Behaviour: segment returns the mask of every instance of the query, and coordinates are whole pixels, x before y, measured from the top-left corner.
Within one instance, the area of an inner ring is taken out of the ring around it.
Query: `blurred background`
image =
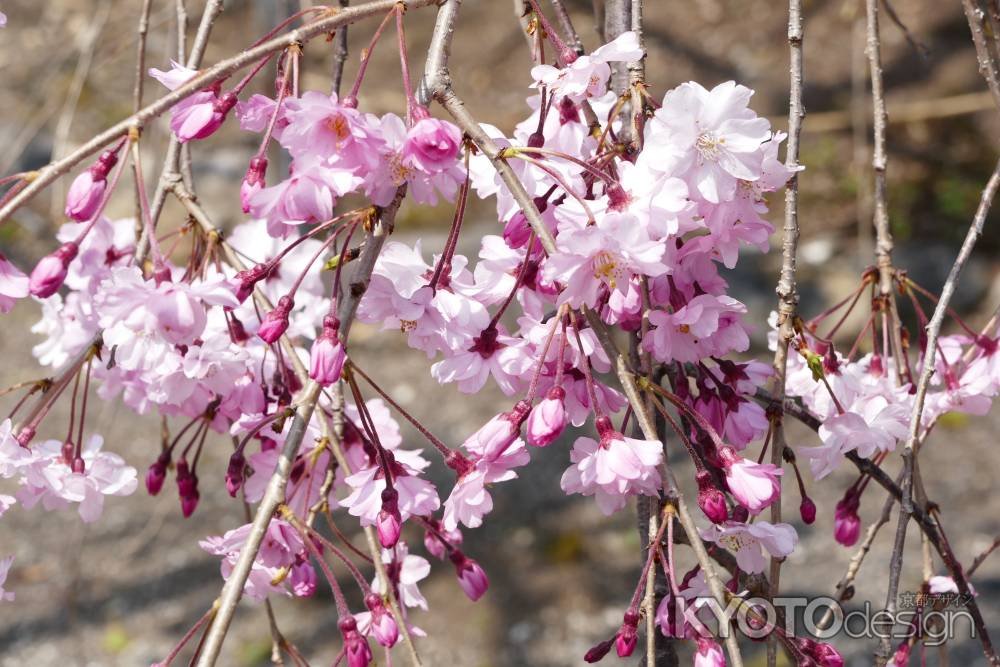
[[[170,482],[160,497],[109,498],[101,521],[84,526],[73,512],[52,513],[15,507],[0,522],[0,553],[18,556],[7,586],[18,601],[0,605],[0,665],[141,665],[160,659],[213,601],[221,585],[217,560],[197,547],[197,540],[243,524],[242,508],[227,496],[222,482],[229,445],[222,439],[208,454],[219,484],[203,480],[202,501],[194,517],[184,521]],[[590,499],[564,497],[557,485],[574,433],[537,454],[520,479],[494,489],[496,508],[482,529],[465,533],[468,553],[483,563],[491,579],[490,592],[474,605],[458,590],[450,564],[438,564],[422,586],[432,609],[413,618],[430,636],[419,644],[426,664],[493,667],[578,665],[588,647],[614,633],[638,575],[639,540],[632,508],[608,520]],[[959,1],[892,0],[903,30],[883,11],[882,35],[889,117],[889,201],[897,264],[931,290],[943,282],[996,159],[999,117],[984,87]],[[139,0],[0,0],[9,24],[0,33],[0,175],[41,167],[131,112]],[[805,0],[805,122],[802,140],[800,284],[803,312],[809,316],[849,294],[872,259],[870,129],[862,0]],[[646,3],[647,71],[654,96],[691,78],[709,87],[731,78],[756,90],[753,107],[780,129],[787,125],[787,6],[775,0],[651,0]],[[1000,499],[993,492],[1000,416],[946,419],[921,456],[928,494],[941,505],[956,554],[967,563],[1000,533]],[[527,114],[529,56],[511,0],[465,0],[451,57],[455,86],[478,119],[508,130]],[[430,380],[427,361],[391,333],[379,335],[359,325],[352,336],[352,353],[441,438],[457,443],[509,402],[496,391],[470,398]],[[783,589],[792,594],[829,595],[853,553],[832,541],[832,506],[855,477],[846,466],[820,484],[807,483],[822,512],[812,527],[796,523],[802,541],[782,572]],[[238,184],[258,140],[232,123],[192,150],[200,198],[212,217],[228,227],[241,220]],[[69,180],[65,178],[0,227],[0,250],[24,269],[52,250]],[[340,645],[332,602],[323,586],[312,600],[277,600],[278,624],[314,664],[330,663]],[[231,0],[218,21],[204,63],[232,55],[299,8],[300,2]],[[89,421],[105,435],[107,445],[143,473],[158,449],[158,419],[140,418],[116,404],[95,402]],[[1000,300],[997,276],[998,216],[993,212],[954,302],[974,326],[983,324]],[[0,387],[42,375],[29,354],[38,305],[24,301],[0,323]],[[749,304],[760,350],[780,257],[747,252],[731,277],[734,295]],[[268,664],[270,637],[263,608],[245,602],[238,614],[221,664],[239,666]],[[404,112],[397,53],[389,40],[378,47],[360,100],[363,109]],[[167,69],[177,50],[175,1],[153,0],[146,66]],[[395,236],[406,243],[422,235],[426,250],[442,246],[452,211],[404,206]],[[885,529],[861,572],[852,606],[882,605],[891,538]],[[1000,560],[989,560],[974,577],[988,627],[1000,630]],[[307,45],[302,89],[329,90],[333,45],[320,39]],[[435,13],[429,8],[406,14],[412,66],[420,72]],[[143,138],[147,187],[153,188],[166,139],[166,121],[151,122]],[[497,228],[491,201],[474,207],[461,252],[476,254],[476,233]],[[590,0],[566,0],[587,49],[599,46]],[[950,645],[952,665],[980,664],[978,644],[962,624]],[[349,86],[375,23],[352,27],[345,86]],[[901,590],[919,589],[918,534],[911,528]],[[851,664],[870,664],[873,642],[835,639]],[[132,188],[123,188],[108,209],[113,218],[133,215]],[[871,488],[861,509],[865,525],[875,518],[884,496]],[[793,426],[790,444],[815,445],[815,435]],[[167,205],[162,224],[175,227],[185,220],[180,209]],[[204,2],[186,0],[192,36]],[[144,99],[151,102],[164,90],[147,76]],[[763,646],[748,646],[748,665],[763,664]],[[773,196],[771,221],[781,221],[783,196]],[[414,432],[404,429],[409,447],[423,445]],[[0,398],[0,415],[12,408],[10,396]]]

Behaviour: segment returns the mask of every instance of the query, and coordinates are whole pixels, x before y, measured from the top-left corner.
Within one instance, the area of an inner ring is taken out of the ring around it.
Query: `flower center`
[[[717,161],[720,156],[722,147],[725,145],[725,137],[718,137],[714,132],[708,131],[699,135],[695,144],[695,148],[703,159],[707,161]]]
[[[601,251],[593,258],[593,274],[595,278],[604,281],[613,289],[616,287],[616,281],[623,277],[624,272],[613,255],[606,251]]]
[[[390,176],[394,185],[399,186],[406,182],[412,171],[402,163],[402,157],[398,152],[389,157],[389,166]]]
[[[338,143],[343,141],[350,135],[348,122],[344,116],[339,114],[327,118],[326,123],[326,128],[334,134],[338,142]]]
[[[751,536],[745,533],[739,533],[721,536],[719,540],[727,549],[734,551],[739,551],[749,546],[756,544],[757,540]]]

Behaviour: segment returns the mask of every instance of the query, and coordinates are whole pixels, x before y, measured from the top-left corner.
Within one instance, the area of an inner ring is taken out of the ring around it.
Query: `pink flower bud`
[[[506,222],[502,234],[502,236],[508,246],[512,249],[517,249],[523,247],[528,241],[532,231],[526,217],[522,212],[518,211]]]
[[[402,521],[398,506],[398,493],[392,488],[387,488],[382,491],[382,507],[376,518],[377,531],[380,543],[385,549],[391,549],[398,541],[400,536]]]
[[[803,522],[809,525],[815,522],[817,510],[815,503],[808,496],[804,496],[801,501],[800,506],[800,514]]]
[[[265,182],[265,178],[268,162],[266,158],[262,156],[251,158],[247,171],[241,185],[240,192],[241,205],[244,213],[250,213],[250,199],[258,192],[263,189]]]
[[[837,504],[835,511],[835,526],[834,535],[837,542],[848,547],[852,546],[857,542],[860,532],[860,520],[856,512],[858,505],[857,500],[853,497],[842,500]]]
[[[266,315],[258,330],[258,336],[268,344],[273,344],[282,336],[289,326],[289,314],[294,305],[294,302],[291,297],[286,295],[280,298],[275,308]]]
[[[561,435],[566,425],[567,420],[564,401],[565,397],[565,390],[561,387],[553,387],[549,392],[546,398],[537,404],[531,411],[527,419],[526,438],[528,443],[536,446],[543,447],[549,445]]]
[[[527,416],[530,408],[526,401],[519,401],[512,410],[496,415],[482,427],[468,438],[463,445],[466,450],[487,460],[494,460],[503,454],[518,437],[521,425]]]
[[[230,92],[218,97],[213,93],[204,91],[192,96],[176,106],[171,118],[171,128],[181,143],[206,138],[220,128],[227,114],[235,105],[237,101],[236,95]]]
[[[106,189],[107,183],[105,178],[97,179],[92,170],[88,169],[77,176],[73,181],[68,191],[65,212],[66,216],[78,222],[90,220],[97,210]]]
[[[117,162],[117,156],[115,152],[109,150],[102,153],[97,162],[74,179],[68,191],[65,212],[66,216],[78,222],[88,221],[94,216],[104,195],[107,185],[107,176],[111,169]]]
[[[370,648],[367,643],[357,630],[356,622],[352,615],[340,620],[338,624],[344,639],[344,649],[347,660],[348,667],[366,667],[372,660],[372,654]]]
[[[145,481],[148,493],[153,496],[157,495],[161,491],[166,475],[166,464],[162,461],[162,457],[154,462],[149,468]]]
[[[230,496],[235,498],[244,481],[244,472],[246,461],[241,449],[237,449],[230,458],[228,465],[225,479],[227,490]]]
[[[460,550],[455,550],[449,555],[455,566],[460,586],[468,597],[473,601],[478,601],[487,590],[489,583],[487,575],[479,564],[474,560],[467,557]]]
[[[303,560],[292,567],[289,577],[289,583],[292,589],[293,594],[297,597],[310,597],[315,593],[317,586],[317,576],[315,570],[307,560]]]
[[[613,639],[608,639],[590,648],[585,654],[584,659],[587,663],[595,663],[601,661],[610,651],[615,642]]]
[[[446,531],[441,523],[433,519],[428,519],[436,530],[436,532],[429,529],[425,530],[424,541],[424,545],[428,552],[437,558],[444,560],[447,554],[447,547],[442,541],[441,537],[445,539],[451,547],[456,548],[462,544],[463,540],[463,536],[460,529],[456,528],[451,531]]]
[[[365,597],[365,603],[371,613],[371,630],[378,643],[385,647],[392,647],[397,643],[399,636],[399,631],[397,623],[378,595],[372,594]]]
[[[811,654],[820,667],[844,667],[844,659],[840,654],[832,645],[820,642],[816,642]],[[909,659],[909,645],[904,642],[896,654],[898,657],[905,647],[905,657],[895,663],[897,667],[905,667]]]
[[[269,264],[258,264],[236,273],[234,292],[240,303],[243,303],[253,292],[256,283],[268,276],[272,268]]]
[[[40,260],[32,272],[29,279],[29,290],[31,294],[39,298],[47,298],[56,292],[65,280],[69,264],[77,256],[78,250],[77,244],[69,241],[54,252]]]
[[[310,366],[309,377],[323,386],[328,386],[334,384],[340,379],[342,370],[346,357],[344,347],[339,338],[339,330],[335,318],[326,318],[333,321],[329,323],[325,322],[321,333],[314,343],[310,353]]]
[[[191,494],[181,497],[181,506],[183,518],[189,518],[194,512],[200,500],[200,495],[196,488]]]
[[[637,633],[634,626],[623,626],[616,637],[616,651],[619,657],[627,657],[632,655],[637,643]]]
[[[726,663],[722,648],[714,640],[702,637],[697,637],[697,650],[693,660],[694,667],[725,667]]]
[[[699,470],[696,475],[698,490],[698,504],[703,512],[713,523],[720,524],[726,521],[730,517],[724,494],[716,487],[712,480],[711,475],[707,470]]]

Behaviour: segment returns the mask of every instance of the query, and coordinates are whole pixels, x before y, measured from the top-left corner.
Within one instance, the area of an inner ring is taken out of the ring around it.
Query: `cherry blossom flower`
[[[606,84],[611,72],[608,62],[627,62],[640,60],[644,55],[635,32],[629,31],[623,33],[613,41],[602,46],[589,55],[579,56],[566,66],[560,69],[549,65],[537,65],[532,68],[531,74],[536,86],[545,86],[553,93],[577,101],[601,96],[607,91]]]
[[[579,438],[575,441],[571,455],[572,466],[565,471],[560,482],[562,489],[567,493],[580,493],[588,496],[593,495],[603,513],[608,515],[624,507],[627,497],[633,495],[657,495],[661,485],[661,478],[657,466],[662,462],[663,446],[659,441],[628,438],[614,430],[606,417],[598,420],[598,430],[601,438],[600,442],[585,436]]]
[[[18,499],[28,510],[40,502],[48,510],[62,509],[77,502],[79,516],[86,524],[96,521],[102,514],[105,495],[124,496],[131,495],[138,486],[136,469],[126,465],[124,460],[116,454],[100,451],[104,443],[103,436],[94,433],[80,451],[83,470],[77,470],[64,458],[62,441],[51,440],[32,445],[33,458],[20,466],[18,471],[21,475],[21,487],[17,494]]]
[[[753,91],[731,81],[718,85],[710,91],[694,82],[688,82],[669,92],[664,98],[662,107],[655,112],[653,121],[648,125],[646,141],[648,149],[655,152],[662,147],[666,155],[675,154],[677,158],[661,162],[670,172],[683,178],[708,202],[715,203],[733,198],[739,180],[754,181],[762,177],[760,147],[770,137],[767,119],[757,117],[747,106]]]
[[[714,524],[708,528],[700,531],[703,538],[726,548],[734,553],[739,567],[750,574],[763,572],[768,562],[763,550],[772,556],[779,558],[789,555],[796,545],[798,538],[795,529],[790,525],[782,523],[774,524],[760,520],[750,524],[733,521],[727,521],[722,524]]]
[[[21,271],[0,252],[0,313],[6,313],[10,311],[17,299],[25,298],[29,293],[29,278]]]

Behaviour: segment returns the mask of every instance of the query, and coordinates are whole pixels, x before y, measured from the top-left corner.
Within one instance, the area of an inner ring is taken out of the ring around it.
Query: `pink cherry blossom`
[[[26,297],[29,293],[29,278],[21,271],[0,252],[0,313],[6,313],[11,310],[16,300]]]
[[[722,524],[714,524],[701,532],[703,538],[718,544],[734,553],[739,567],[748,573],[759,573],[764,571],[767,564],[763,549],[771,556],[780,558],[789,555],[796,545],[798,538],[794,528],[787,524],[773,524],[758,519],[752,524],[731,521],[727,521]]]
[[[747,459],[738,457],[731,448],[725,447],[718,451],[725,471],[727,485],[736,500],[755,515],[773,502],[780,493],[780,482],[778,478],[784,470],[772,464],[759,464]]]
[[[572,466],[565,471],[560,482],[562,489],[567,493],[580,493],[587,496],[593,495],[603,513],[608,515],[624,507],[627,497],[633,495],[656,495],[661,487],[661,478],[657,467],[663,460],[663,445],[659,441],[628,438],[613,430],[607,417],[597,423],[601,438],[600,443],[584,435],[575,441],[571,455]]]
[[[167,71],[163,71],[156,68],[151,68],[147,72],[169,90],[174,90],[182,85],[192,78],[197,74],[197,70],[188,68],[177,62],[171,59],[171,69]]]
[[[560,69],[549,65],[536,65],[530,72],[537,86],[545,85],[551,92],[575,101],[602,96],[607,91],[606,84],[611,72],[608,62],[624,62],[640,60],[644,55],[635,32],[629,31],[623,33],[613,41],[600,47],[591,54],[577,57],[565,67]]]
[[[761,160],[759,153],[762,144],[770,138],[767,119],[759,118],[747,106],[753,91],[730,81],[718,85],[710,91],[694,82],[688,82],[669,92],[648,127],[647,144],[654,152],[661,146],[668,146],[668,152],[679,153],[679,159],[663,161],[672,173],[681,177],[708,202],[715,203],[733,198],[738,180],[755,181],[761,177]]]

